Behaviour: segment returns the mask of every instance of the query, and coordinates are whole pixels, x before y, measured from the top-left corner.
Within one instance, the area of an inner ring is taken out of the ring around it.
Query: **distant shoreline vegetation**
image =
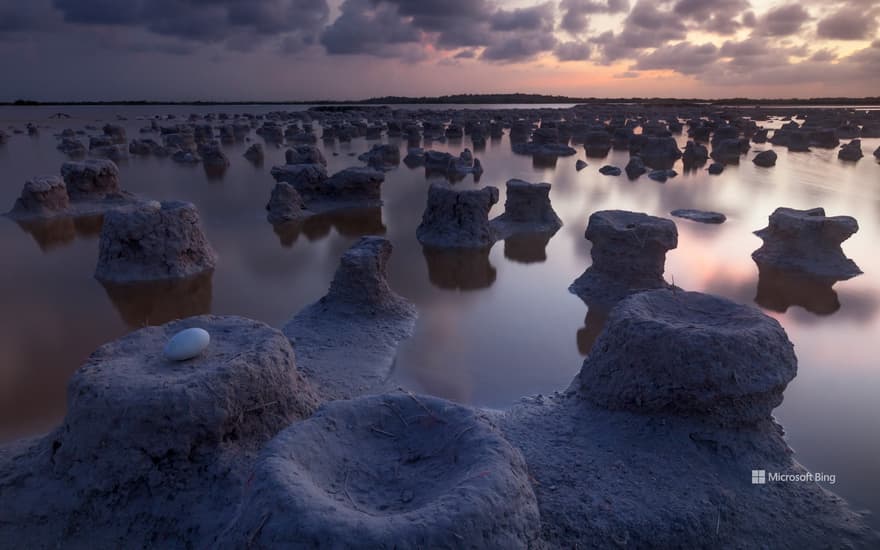
[[[859,106],[880,105],[880,96],[856,98],[844,97],[763,99],[747,98],[702,99],[696,98],[604,98],[515,93],[513,94],[461,94],[432,97],[388,96],[359,100],[266,101],[160,101],[138,100],[106,101],[39,101],[20,99],[13,102],[0,102],[0,106],[102,106],[177,105],[200,106],[273,105],[365,106],[440,104],[456,105],[463,104],[592,104],[631,103],[663,106],[692,105],[765,106],[786,105],[799,106],[848,105]]]

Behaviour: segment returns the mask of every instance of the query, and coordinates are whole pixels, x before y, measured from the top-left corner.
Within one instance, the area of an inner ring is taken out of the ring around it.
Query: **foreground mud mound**
[[[414,306],[390,288],[387,281],[387,266],[392,250],[391,242],[381,237],[362,237],[343,255],[327,295],[298,314],[284,328],[284,332],[294,344],[300,367],[326,398],[349,398],[381,387],[390,374],[399,343],[412,334],[417,314]]]
[[[668,251],[677,247],[678,235],[676,225],[670,220],[628,211],[611,210],[595,212],[590,217],[585,237],[593,243],[591,254],[594,263],[568,289],[589,304],[611,304],[635,292],[669,287],[663,277],[665,269],[665,258]]]
[[[242,505],[239,517],[223,542],[222,547],[293,548],[483,548],[530,548],[539,546],[540,522],[536,501],[523,458],[480,412],[436,398],[397,393],[329,403],[306,421],[295,424],[275,438],[261,454],[254,471],[254,479]]]
[[[99,248],[99,257],[95,277],[103,282],[116,283],[127,283],[181,279],[213,271],[216,261],[216,255],[204,234],[197,208],[189,202],[150,202],[135,210],[110,212],[105,217]]]
[[[740,305],[719,297],[699,293],[670,290],[640,292],[622,301],[613,309],[602,333],[593,347],[578,377],[582,394],[593,403],[613,410],[705,416],[724,424],[753,423],[769,417],[772,409],[782,403],[782,392],[796,374],[796,359],[792,345],[779,323],[752,307]]]
[[[800,210],[788,208],[778,208],[770,217],[768,227],[755,232],[764,242],[763,246],[751,255],[757,264],[801,273],[814,277],[835,281],[849,279],[863,273],[854,262],[846,257],[841,248],[841,243],[857,232],[859,228],[857,221],[849,216],[827,217],[823,208]]]
[[[637,293],[617,303],[571,388],[563,394],[530,398],[498,417],[506,437],[524,453],[540,507],[543,539],[550,547],[717,548],[816,548],[820,547],[877,548],[880,536],[867,527],[864,518],[814,480],[752,482],[752,470],[795,476],[810,475],[795,460],[771,414],[797,367],[791,344],[779,324],[755,309],[709,295],[665,289]]]
[[[287,339],[278,331],[256,321],[235,317],[204,316],[143,329],[99,348],[71,380],[68,387],[68,413],[59,429],[0,458],[1,539],[14,547],[50,547],[61,541],[72,547],[142,546],[196,539],[219,528],[220,512],[237,504],[239,462],[288,425],[311,414],[318,400],[296,370],[293,351]],[[203,327],[211,336],[210,345],[196,358],[180,362],[168,361],[162,351],[170,336],[189,327]]]

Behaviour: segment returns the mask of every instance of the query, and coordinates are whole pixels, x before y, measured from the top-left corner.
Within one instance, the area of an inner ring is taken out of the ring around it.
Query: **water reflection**
[[[610,308],[605,308],[597,306],[593,306],[589,308],[584,321],[584,326],[577,331],[577,345],[580,355],[587,356],[604,328],[610,312]]]
[[[42,251],[47,252],[66,246],[74,242],[77,237],[88,239],[97,238],[100,234],[103,223],[103,215],[75,217],[61,216],[44,220],[17,220],[16,222],[20,228],[34,239]]]
[[[557,231],[545,232],[517,234],[509,237],[504,241],[504,257],[515,262],[526,264],[535,263],[544,263],[547,259],[546,248],[550,240]]]
[[[341,235],[347,237],[357,237],[367,235],[384,235],[387,229],[382,220],[382,207],[367,207],[365,208],[352,208],[321,214],[302,220],[294,221],[273,226],[274,231],[278,237],[282,246],[288,248],[293,246],[298,240],[300,235],[304,235],[308,241],[313,242],[327,237],[333,228]]]
[[[558,163],[559,157],[555,155],[546,155],[536,154],[532,156],[532,166],[537,169],[555,169]]]
[[[212,272],[181,280],[119,285],[110,283],[102,283],[108,296],[125,323],[132,329],[163,324],[173,320],[209,313],[211,309],[212,295]]]
[[[220,165],[204,164],[203,165],[206,177],[210,181],[219,181],[223,179],[227,171],[228,166]]]
[[[430,282],[438,288],[448,290],[476,290],[490,287],[496,281],[496,268],[490,263],[489,256],[491,248],[467,249],[453,249],[437,248],[424,246],[422,250],[427,263]]]
[[[758,263],[759,273],[755,302],[762,307],[769,310],[784,313],[792,306],[799,306],[816,315],[830,315],[840,310],[840,302],[837,294],[832,287],[837,281],[833,279],[825,279],[808,276],[797,272],[780,269]]]

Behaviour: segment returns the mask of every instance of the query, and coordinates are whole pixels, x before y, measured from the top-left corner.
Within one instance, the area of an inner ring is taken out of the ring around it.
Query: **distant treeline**
[[[623,98],[572,97],[555,95],[513,93],[509,94],[460,94],[431,97],[386,96],[360,100],[262,101],[159,101],[137,100],[115,101],[57,101],[45,102],[22,99],[11,102],[0,102],[2,106],[86,106],[115,105],[126,106],[175,105],[206,106],[223,105],[385,105],[420,104],[573,104],[633,103],[657,105],[673,105],[706,104],[744,106],[767,105],[880,105],[880,96],[858,98],[842,97],[768,99],[744,98],[645,98],[639,97]]]

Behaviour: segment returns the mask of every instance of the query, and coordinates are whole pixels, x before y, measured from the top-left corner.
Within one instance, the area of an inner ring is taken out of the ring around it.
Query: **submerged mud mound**
[[[752,257],[757,264],[790,271],[799,272],[822,279],[835,280],[846,280],[863,273],[854,262],[845,256],[841,248],[841,243],[857,232],[859,228],[856,219],[848,216],[827,217],[823,208],[800,210],[782,207],[777,209],[770,217],[768,226],[754,233],[764,241],[764,245],[753,253]]]
[[[68,387],[68,413],[59,429],[0,460],[0,539],[14,547],[52,547],[62,541],[70,547],[182,546],[182,540],[194,544],[219,530],[223,512],[238,503],[240,480],[245,474],[242,460],[293,421],[311,415],[318,400],[297,372],[292,348],[282,333],[258,322],[236,317],[203,316],[140,330],[98,349],[72,378]],[[162,350],[171,335],[193,326],[209,331],[211,344],[196,358],[180,362],[169,361]]]
[[[204,234],[198,212],[193,204],[182,202],[152,202],[130,211],[112,211],[107,214],[101,234],[99,249],[99,257],[95,277],[103,282],[126,283],[180,279],[212,271],[216,262],[216,255]]]
[[[643,413],[666,413],[704,416],[728,425],[753,423],[769,418],[772,410],[782,402],[782,392],[796,374],[796,359],[792,345],[779,323],[752,307],[739,305],[722,298],[704,294],[664,289],[639,293],[620,302],[612,311],[603,331],[586,360],[578,377],[581,394],[595,404],[614,410],[626,410]]]
[[[89,159],[81,162],[66,162],[61,169],[62,177],[52,176],[42,176],[33,178],[25,182],[20,195],[10,212],[5,215],[15,221],[29,222],[52,221],[62,218],[77,218],[101,216],[110,210],[127,210],[137,207],[145,202],[132,194],[120,189],[118,168],[112,161],[106,160]]]
[[[491,224],[499,238],[504,239],[514,235],[540,233],[553,234],[562,226],[562,222],[553,209],[549,196],[551,185],[547,183],[532,183],[516,179],[510,179],[506,185],[506,193],[505,212],[492,220]]]
[[[293,425],[275,438],[260,455],[237,521],[223,538],[221,547],[290,548],[338,547],[353,548],[530,548],[539,546],[540,522],[536,501],[522,456],[508,443],[483,413],[436,398],[397,393],[329,403],[308,420]]]
[[[270,199],[266,206],[267,216],[267,220],[274,225],[284,224],[290,222],[301,220],[309,216],[301,196],[293,186],[285,182],[277,182],[273,188],[271,194]]]
[[[497,235],[488,218],[490,208],[499,201],[498,189],[490,186],[479,189],[458,190],[448,185],[435,183],[430,186],[428,194],[427,204],[421,223],[417,229],[417,238],[423,245],[436,248],[479,248],[490,247],[497,239]]]
[[[349,398],[381,387],[389,376],[399,343],[412,334],[417,316],[414,305],[391,290],[387,281],[387,266],[392,250],[391,242],[381,237],[363,237],[343,255],[327,295],[295,316],[283,329],[295,346],[299,367],[327,398]]]
[[[113,161],[104,159],[88,159],[83,161],[73,162],[67,162],[62,165],[61,174],[67,186],[68,193],[72,199],[96,199],[105,198],[119,193],[119,169]]]
[[[35,217],[50,217],[55,214],[66,211],[71,203],[64,180],[57,176],[49,176],[47,177],[36,177],[26,182],[10,214],[16,217],[21,217],[29,215]]]
[[[591,253],[593,264],[568,289],[589,304],[611,304],[634,292],[668,287],[664,277],[666,252],[677,247],[678,234],[675,224],[671,220],[628,211],[611,210],[595,212],[590,217],[585,237],[593,243]]]
[[[369,167],[348,167],[328,177],[325,165],[320,163],[308,163],[306,164],[290,164],[272,167],[271,173],[276,182],[283,182],[291,184],[303,198],[309,208],[322,211],[347,206],[365,206],[381,204],[381,186],[385,178],[384,173]]]

